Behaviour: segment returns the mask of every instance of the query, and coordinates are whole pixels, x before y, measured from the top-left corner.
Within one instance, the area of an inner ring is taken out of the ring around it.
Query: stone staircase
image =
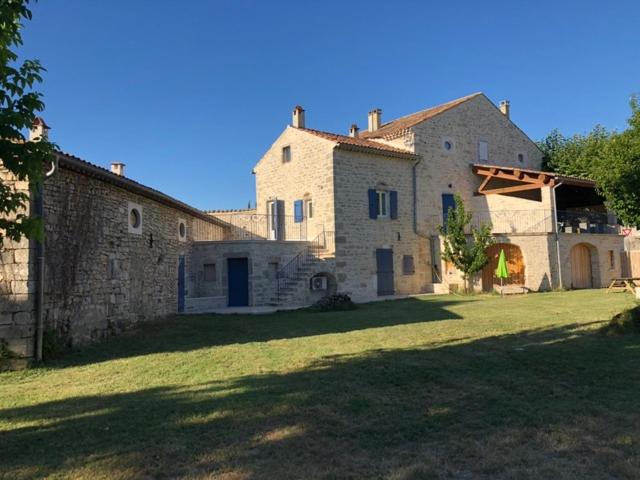
[[[327,247],[327,232],[322,232],[313,240],[309,242],[307,246],[278,271],[277,276],[277,283],[275,296],[270,299],[269,305],[274,306],[282,306],[289,305],[296,303],[296,299],[303,295],[305,289],[309,288],[308,281],[316,272],[318,267],[329,255]],[[301,303],[298,299],[297,303]]]

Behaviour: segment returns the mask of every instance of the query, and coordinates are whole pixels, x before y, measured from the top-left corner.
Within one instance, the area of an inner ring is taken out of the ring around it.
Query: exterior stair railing
[[[327,235],[324,230],[310,241],[306,247],[282,267],[276,274],[277,291],[277,299],[280,300],[287,287],[291,287],[304,277],[305,269],[315,263],[319,258],[318,253],[326,249],[327,245]]]

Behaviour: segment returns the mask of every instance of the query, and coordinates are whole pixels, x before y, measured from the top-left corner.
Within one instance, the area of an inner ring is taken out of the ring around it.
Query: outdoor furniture
[[[606,292],[609,293],[612,291],[628,291],[635,295],[635,288],[640,286],[640,277],[622,277],[613,279]]]

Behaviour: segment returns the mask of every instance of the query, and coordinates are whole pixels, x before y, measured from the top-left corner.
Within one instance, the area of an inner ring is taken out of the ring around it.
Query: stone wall
[[[412,161],[336,149],[335,153],[336,229],[336,271],[339,291],[348,293],[357,301],[365,301],[377,297],[377,276],[376,249],[389,248],[393,249],[394,272],[394,287],[397,294],[428,292],[431,281],[431,264],[428,238],[419,237],[413,232]],[[384,218],[370,219],[369,214],[368,189],[382,189],[398,192],[398,219]],[[403,275],[402,263],[404,255],[413,256],[415,271],[411,274]]]
[[[24,365],[26,358],[33,356],[34,348],[35,304],[35,285],[32,279],[32,274],[35,270],[35,242],[23,238],[19,243],[6,239],[0,246],[0,369],[18,367]],[[28,183],[18,181],[0,164],[0,179],[4,183],[13,187],[16,191],[28,193]],[[29,214],[29,207],[22,213]]]
[[[307,247],[307,242],[255,241],[240,241],[222,242],[197,242],[193,244],[189,270],[190,296],[187,301],[187,312],[192,313],[209,311],[227,307],[228,301],[228,283],[227,260],[231,258],[248,258],[249,274],[249,306],[261,306],[269,304],[276,295],[276,272],[295,256]],[[303,280],[295,298],[291,303],[295,305],[309,305],[315,298]],[[333,262],[330,257],[317,266],[317,271],[333,273]],[[208,281],[205,275],[205,265],[209,265],[209,275],[213,272],[214,278]]]
[[[256,179],[257,213],[267,215],[267,201],[275,199],[284,201],[284,216],[294,216],[294,201],[308,199],[313,200],[314,216],[307,222],[307,239],[312,240],[323,230],[333,233],[335,220],[333,180],[333,143],[304,131],[288,126],[254,168]],[[291,160],[287,163],[282,161],[282,149],[285,145],[291,147]]]

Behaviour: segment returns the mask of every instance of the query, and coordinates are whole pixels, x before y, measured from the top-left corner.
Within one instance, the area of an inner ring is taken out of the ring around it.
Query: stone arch
[[[587,242],[580,242],[573,246],[570,251],[571,288],[576,289],[580,289],[593,288],[600,285],[600,277],[598,255],[598,251],[595,246]]]
[[[521,248],[517,245],[512,243],[496,243],[489,246],[486,250],[489,260],[488,264],[482,270],[482,290],[489,292],[493,290],[495,284],[500,285],[500,280],[495,275],[501,250],[504,250],[507,261],[507,268],[509,273],[509,277],[503,281],[503,285],[510,285],[525,286],[526,282],[525,261]]]

